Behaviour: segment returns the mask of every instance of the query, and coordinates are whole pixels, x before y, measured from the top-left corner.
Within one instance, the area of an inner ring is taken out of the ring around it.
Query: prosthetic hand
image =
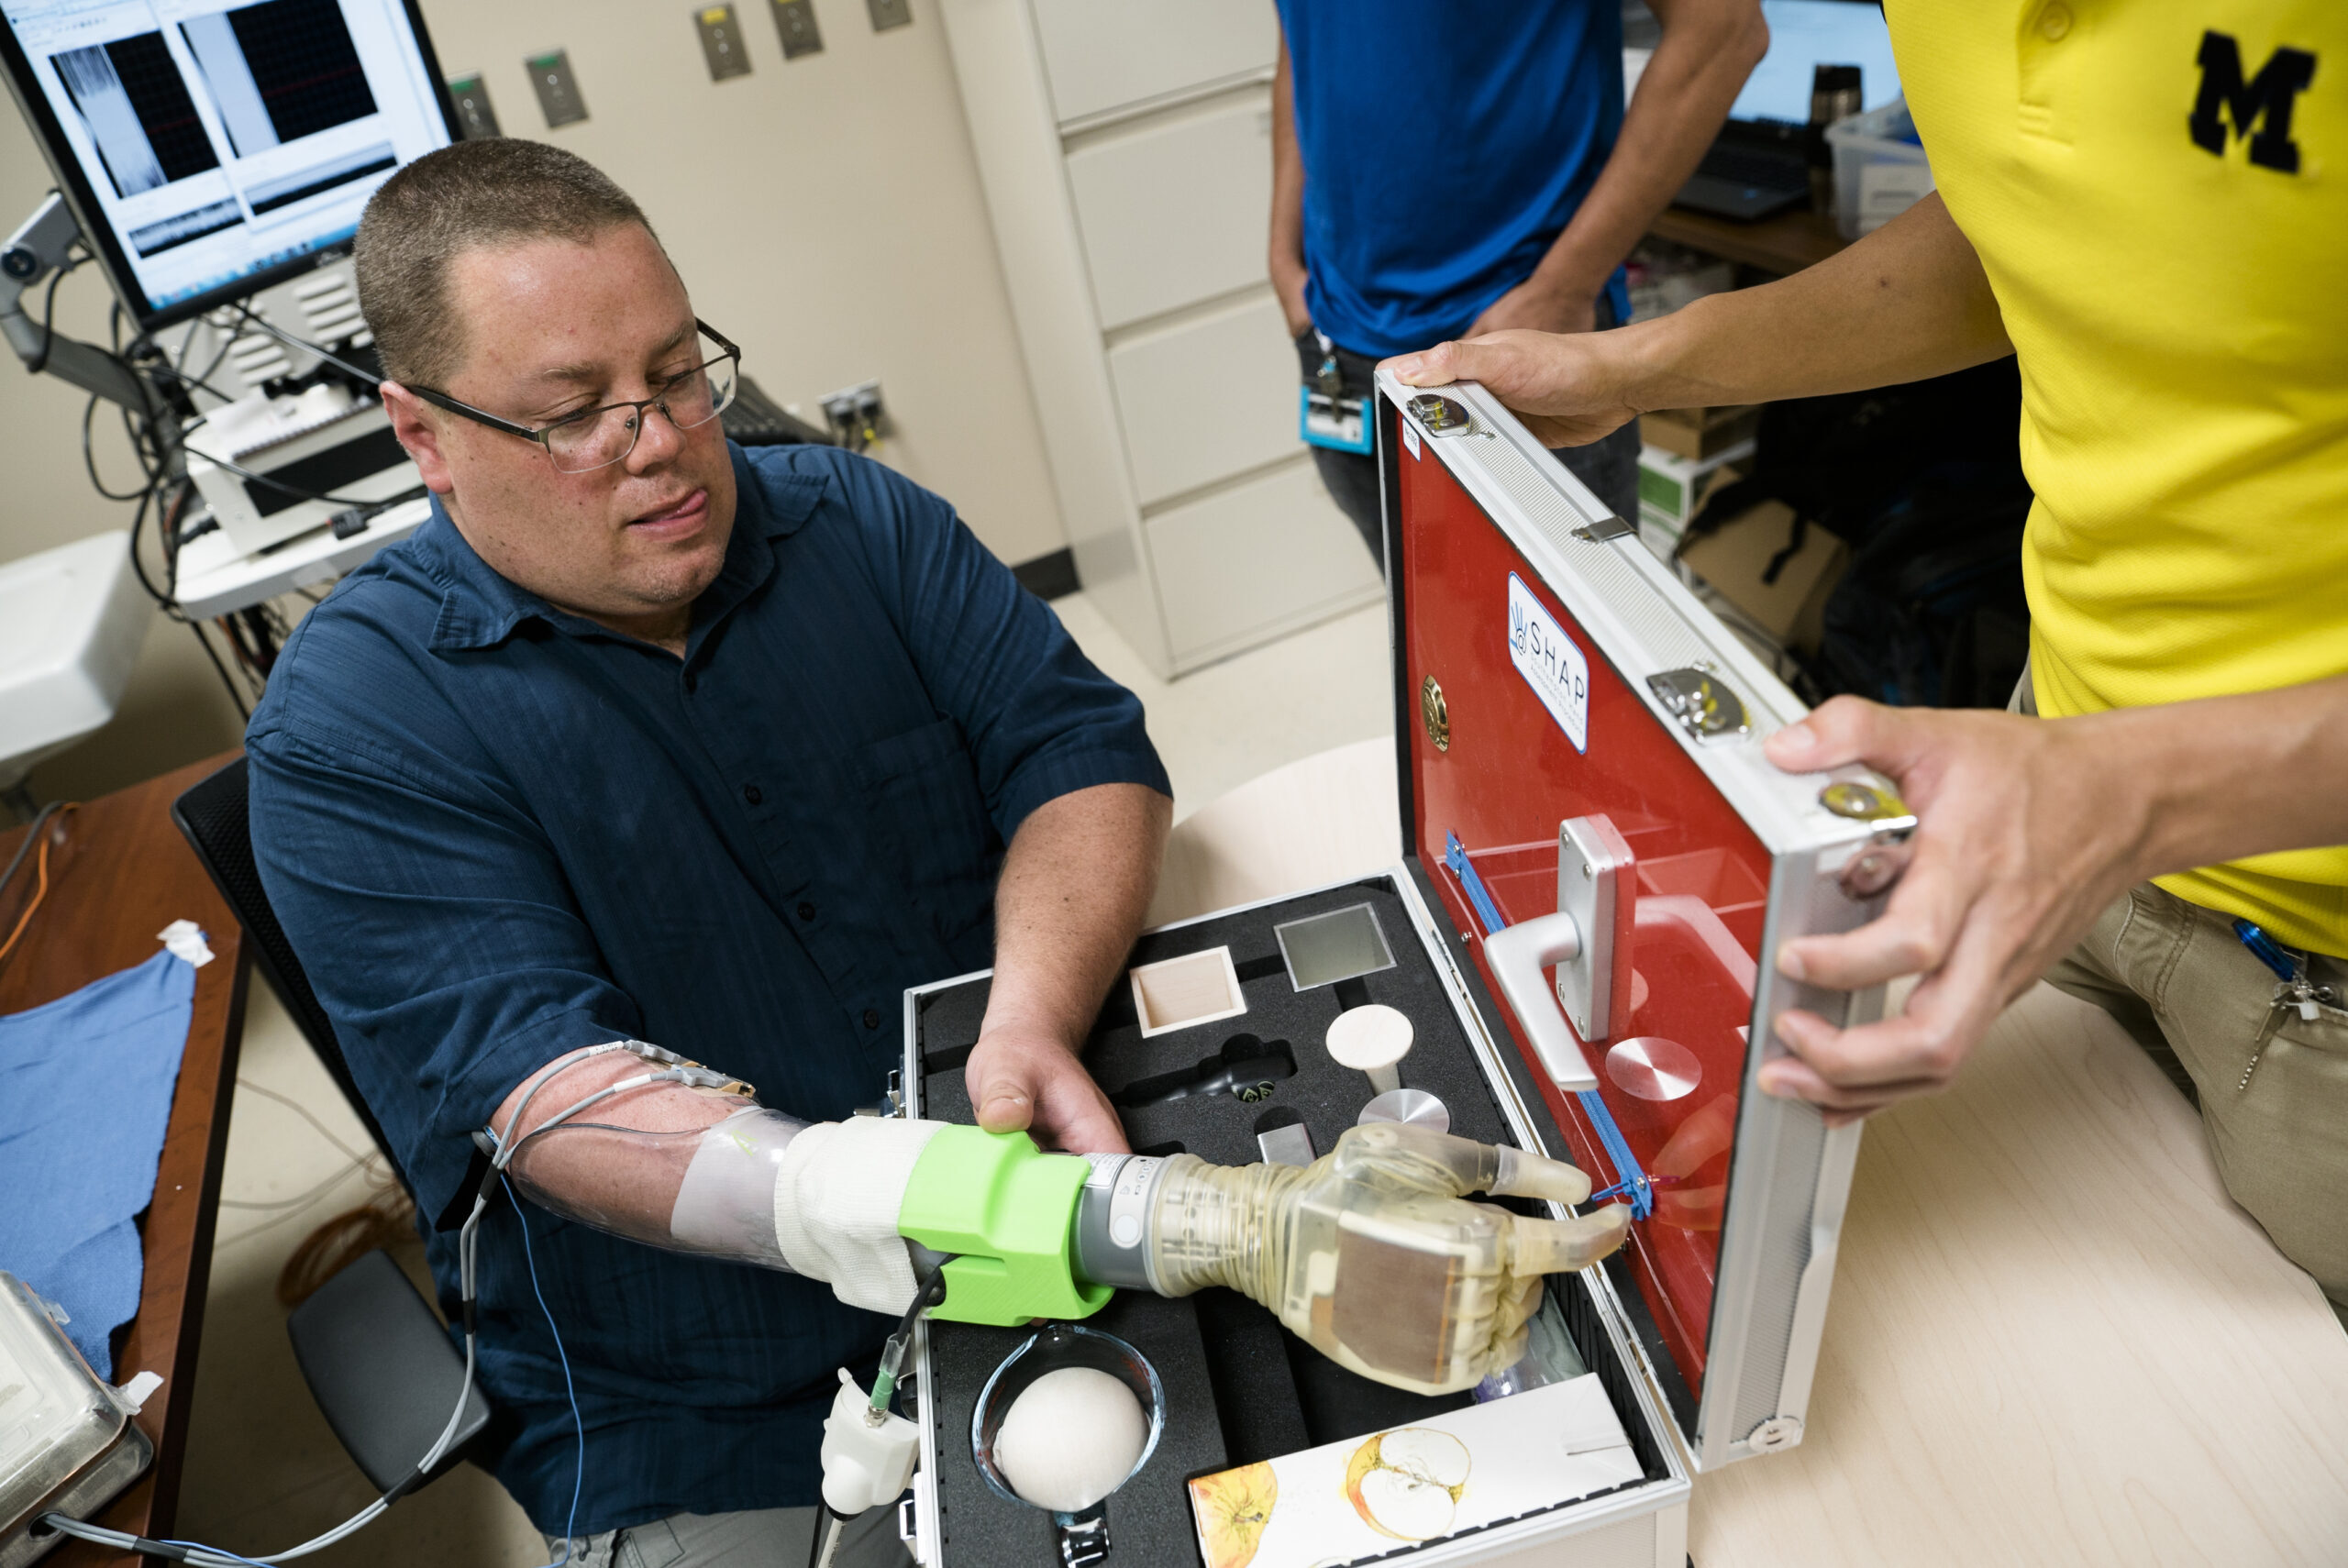
[[[744,1087],[636,1042],[609,1046],[677,1065],[607,1085],[544,1121],[525,1121],[528,1094],[496,1140],[500,1161],[537,1203],[593,1227],[660,1247],[789,1270],[829,1284],[845,1302],[893,1315],[911,1303],[917,1288],[909,1244],[946,1257],[937,1318],[997,1324],[1090,1316],[1121,1286],[1175,1297],[1223,1284],[1266,1306],[1301,1337],[1353,1371],[1394,1386],[1431,1394],[1465,1388],[1520,1358],[1545,1274],[1585,1267],[1622,1243],[1630,1211],[1618,1204],[1570,1221],[1536,1220],[1463,1198],[1472,1192],[1579,1203],[1589,1184],[1572,1165],[1394,1122],[1353,1128],[1313,1165],[1216,1166],[1189,1156],[1080,1156],[1041,1153],[1025,1135],[898,1118],[858,1117],[813,1126],[754,1104]],[[608,1099],[658,1085],[661,1095],[573,1120]]]
[[[1092,1278],[1180,1297],[1209,1285],[1228,1286],[1271,1309],[1291,1331],[1349,1369],[1390,1385],[1428,1394],[1462,1390],[1521,1358],[1545,1274],[1585,1267],[1622,1244],[1630,1211],[1620,1204],[1567,1221],[1523,1218],[1496,1207],[1462,1200],[1471,1191],[1576,1203],[1589,1197],[1589,1180],[1573,1166],[1509,1148],[1494,1148],[1404,1123],[1350,1128],[1332,1153],[1303,1168],[1268,1164],[1222,1168],[1184,1154],[1161,1163],[1132,1159],[1112,1182],[1106,1237],[1097,1239],[1080,1218],[1078,1267]]]

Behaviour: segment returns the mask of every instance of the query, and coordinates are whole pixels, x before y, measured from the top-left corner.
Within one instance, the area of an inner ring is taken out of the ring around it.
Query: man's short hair
[[[404,166],[380,187],[366,206],[354,243],[354,268],[361,308],[387,378],[402,382],[437,387],[457,371],[464,357],[463,324],[449,293],[448,279],[455,260],[466,251],[554,238],[585,245],[616,224],[651,226],[636,202],[604,173],[575,154],[543,143],[502,138],[453,143]]]

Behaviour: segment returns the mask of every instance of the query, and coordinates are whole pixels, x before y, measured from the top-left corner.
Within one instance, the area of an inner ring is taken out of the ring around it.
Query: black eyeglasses
[[[691,370],[666,381],[652,398],[617,403],[581,411],[535,429],[493,415],[434,389],[412,385],[408,390],[428,403],[492,428],[539,444],[548,453],[557,472],[586,472],[623,461],[633,452],[649,410],[657,408],[681,433],[708,424],[734,401],[738,382],[739,347],[695,318],[698,333],[718,351]]]

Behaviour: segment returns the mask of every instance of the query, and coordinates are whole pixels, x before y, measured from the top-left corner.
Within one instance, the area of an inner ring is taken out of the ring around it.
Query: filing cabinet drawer
[[[1208,484],[1302,450],[1298,432],[1299,367],[1276,299],[1268,287],[1256,298],[1117,346],[1107,358],[1138,500],[1144,508]]]
[[[1268,89],[1250,89],[1191,113],[1155,117],[1142,127],[1080,148],[1067,158],[1068,174],[1102,325],[1110,330],[1264,281],[1271,183],[1270,97]]]
[[[1274,66],[1278,48],[1278,16],[1268,0],[1031,0],[1058,120],[1062,123]]]
[[[1146,520],[1146,527],[1177,667],[1236,648],[1314,616],[1378,598],[1382,581],[1361,538],[1328,497],[1310,457],[1301,452],[1295,464]]]

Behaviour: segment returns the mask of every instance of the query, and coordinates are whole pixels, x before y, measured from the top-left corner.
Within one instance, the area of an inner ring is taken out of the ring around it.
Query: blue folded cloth
[[[65,1331],[101,1378],[114,1379],[108,1336],[138,1309],[143,1273],[141,1241],[132,1221],[150,1203],[193,1010],[195,966],[168,951],[38,1009],[0,1018],[0,1265],[71,1316]]]

